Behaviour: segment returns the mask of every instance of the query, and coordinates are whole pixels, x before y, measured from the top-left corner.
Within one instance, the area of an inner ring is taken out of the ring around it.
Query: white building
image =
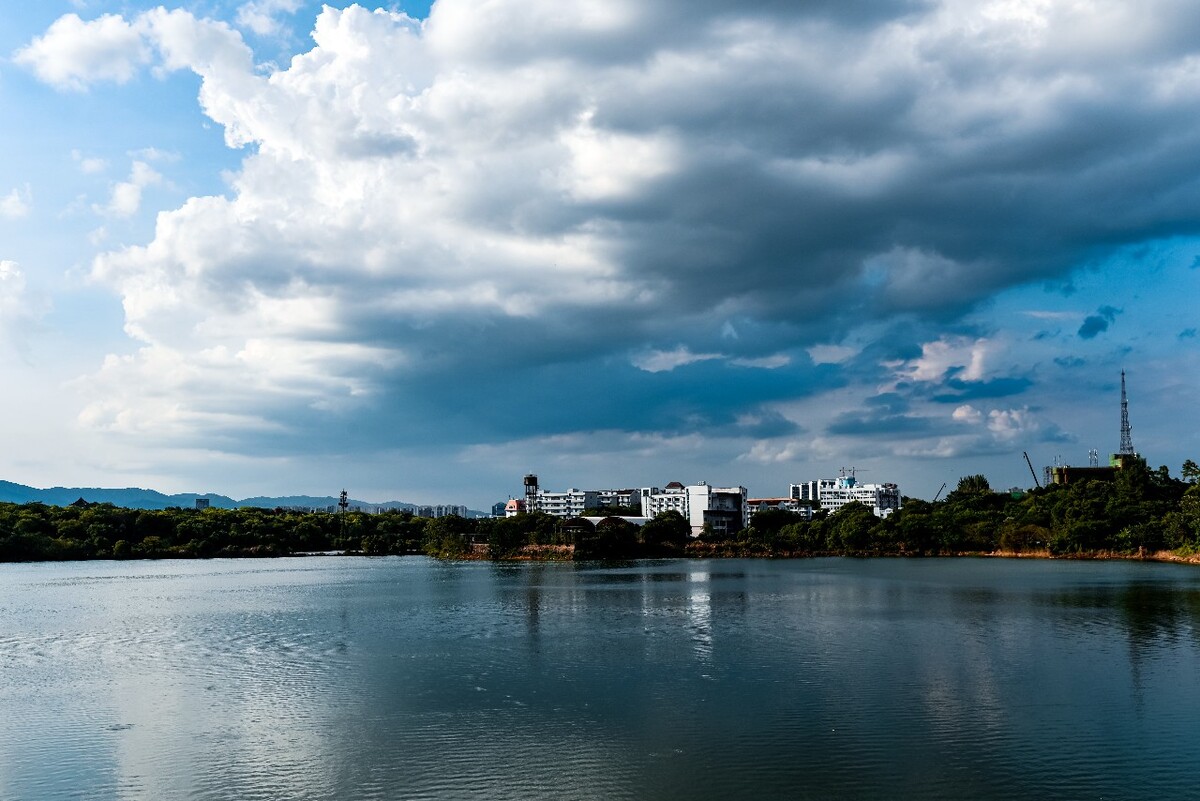
[[[877,517],[886,517],[901,507],[901,496],[897,485],[893,483],[871,484],[859,484],[852,469],[848,471],[843,469],[837,479],[820,479],[800,484],[790,485],[792,499],[818,504],[822,508],[833,514],[847,504],[853,502],[861,503],[871,508]]]
[[[598,498],[598,507],[631,507],[640,504],[640,493],[638,489],[609,489],[596,491]]]
[[[631,489],[586,490],[571,488],[564,492],[553,492],[540,488],[537,474],[527,474],[524,478],[524,511],[532,513],[539,512],[560,517],[580,517],[586,509],[621,506],[626,507],[637,505],[639,501],[639,490]]]
[[[693,537],[701,535],[706,526],[718,535],[725,536],[735,533],[749,524],[749,510],[747,503],[747,491],[745,487],[718,488],[703,482],[685,487],[678,482],[672,482],[664,488],[642,488],[641,493],[642,517],[652,518],[666,511],[678,511],[689,523]]]
[[[572,488],[564,492],[553,492],[539,489],[534,497],[533,511],[560,517],[580,517],[586,509],[600,507],[599,492]]]
[[[785,511],[803,516],[807,520],[811,520],[813,516],[812,504],[805,503],[795,498],[790,497],[786,498],[754,498],[746,500],[751,518],[758,512],[774,510]]]

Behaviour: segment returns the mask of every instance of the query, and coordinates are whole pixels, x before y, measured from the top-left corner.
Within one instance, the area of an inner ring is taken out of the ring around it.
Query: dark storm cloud
[[[954,377],[943,385],[953,391],[934,395],[930,399],[938,403],[959,403],[976,399],[994,399],[1018,395],[1034,385],[1031,377],[1003,377],[985,381],[968,382]]]
[[[1078,336],[1083,339],[1092,339],[1106,331],[1114,321],[1120,310],[1109,306],[1103,306],[1098,309],[1096,314],[1086,317],[1078,332]]]
[[[930,418],[910,415],[880,415],[872,413],[854,412],[840,414],[827,428],[828,433],[838,435],[874,437],[890,432],[899,436],[932,433],[935,429],[934,421]]]

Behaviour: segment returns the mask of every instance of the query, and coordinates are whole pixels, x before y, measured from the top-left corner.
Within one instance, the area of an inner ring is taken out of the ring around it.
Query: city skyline
[[[6,378],[1,479],[36,486],[124,486],[227,495],[325,494],[347,485],[361,498],[492,508],[533,471],[553,488],[683,484],[744,485],[762,494],[855,465],[868,481],[896,481],[906,495],[931,499],[941,483],[982,472],[996,488],[1031,484],[1024,451],[1037,467],[1119,450],[1121,370],[1127,374],[1133,446],[1155,467],[1200,457],[1193,412],[1200,400],[1200,172],[1200,10],[1174,0],[1061,4],[1027,0],[807,4],[512,0],[391,4],[389,10],[284,0],[158,4],[80,0],[13,7],[0,22],[0,97],[15,123],[0,134],[0,366]]]

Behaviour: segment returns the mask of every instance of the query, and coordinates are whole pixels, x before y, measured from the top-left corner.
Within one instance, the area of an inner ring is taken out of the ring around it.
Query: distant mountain
[[[331,496],[254,497],[238,500],[219,494],[184,493],[168,495],[152,490],[140,488],[111,489],[107,488],[71,488],[59,487],[40,489],[0,480],[0,501],[20,504],[37,502],[49,505],[66,506],[81,498],[92,503],[107,503],[126,508],[155,510],[173,507],[193,508],[197,498],[208,498],[211,507],[230,509],[244,507],[258,507],[263,508],[290,507],[323,509],[337,506],[338,498]],[[399,501],[373,502],[351,499],[349,503],[351,508],[360,507],[366,510],[385,509],[413,510],[414,504]],[[468,510],[471,515],[482,515],[474,510]]]

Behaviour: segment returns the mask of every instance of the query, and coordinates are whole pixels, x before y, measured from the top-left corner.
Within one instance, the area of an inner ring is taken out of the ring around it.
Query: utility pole
[[[340,494],[338,506],[340,510],[340,520],[341,538],[344,542],[346,534],[346,513],[349,505],[347,492],[344,488]]]

